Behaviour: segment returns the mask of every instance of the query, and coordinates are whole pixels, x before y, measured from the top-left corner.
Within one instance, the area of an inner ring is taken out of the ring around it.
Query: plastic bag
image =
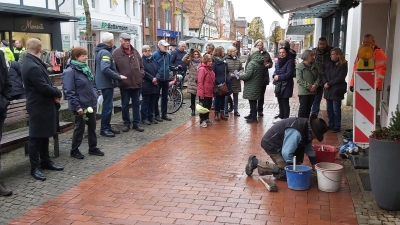
[[[98,98],[97,103],[97,114],[101,114],[102,113],[103,101],[103,97],[101,94]]]
[[[196,111],[201,114],[204,114],[209,112],[209,109],[206,108],[199,104],[197,104],[196,107]]]

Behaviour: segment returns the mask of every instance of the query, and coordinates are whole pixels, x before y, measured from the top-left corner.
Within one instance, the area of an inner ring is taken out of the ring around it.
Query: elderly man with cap
[[[275,165],[266,161],[258,160],[255,155],[250,155],[245,171],[248,176],[252,175],[254,169],[258,169],[259,175],[274,175],[275,178],[281,180],[286,180],[285,166],[293,164],[293,158],[295,155],[297,159],[297,163],[303,163],[304,154],[307,155],[313,167],[316,163],[316,154],[312,145],[312,141],[315,137],[320,143],[323,139],[323,135],[328,131],[328,127],[325,121],[315,115],[311,115],[310,119],[293,117],[281,120],[274,125],[266,132],[261,141],[261,146],[271,158]]]
[[[129,132],[131,123],[129,112],[129,104],[132,100],[132,113],[133,115],[132,128],[137,131],[142,132],[145,130],[140,126],[140,114],[139,110],[140,106],[139,100],[140,96],[140,88],[141,88],[144,75],[144,68],[141,55],[139,53],[130,43],[131,39],[130,35],[126,33],[121,33],[120,38],[121,46],[113,51],[113,57],[115,61],[117,70],[120,74],[124,74],[127,78],[127,79],[119,81],[118,85],[120,89],[121,94],[122,110],[122,117],[124,125],[122,129],[123,132]]]
[[[159,72],[156,77],[159,87],[161,91],[161,112],[162,116],[160,117],[158,106],[158,97],[156,100],[154,108],[155,115],[155,119],[160,122],[164,120],[171,121],[171,118],[167,116],[168,93],[169,85],[170,60],[171,56],[170,53],[167,52],[169,44],[166,40],[160,40],[158,43],[158,50],[153,52],[152,56],[157,63],[159,67]]]

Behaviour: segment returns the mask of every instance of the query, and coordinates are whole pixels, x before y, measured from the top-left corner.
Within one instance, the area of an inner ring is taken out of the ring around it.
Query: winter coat
[[[131,54],[129,55],[125,52],[122,46],[114,50],[112,54],[115,62],[118,73],[123,75],[127,77],[127,79],[121,80],[118,82],[118,86],[122,89],[137,89],[141,87],[144,74],[144,70],[143,65],[142,58],[138,51],[131,45]]]
[[[0,116],[4,117],[5,119],[6,115],[6,110],[10,100],[12,99],[12,89],[10,79],[6,62],[5,56],[3,51],[0,51]]]
[[[268,85],[270,82],[270,78],[268,69],[272,68],[273,64],[272,58],[271,57],[269,53],[264,49],[262,52],[260,51],[264,58],[264,63],[268,62],[269,64],[269,66],[267,67],[264,66],[264,72],[263,85]],[[251,59],[251,54],[247,59],[245,66],[246,69],[247,67],[247,66]]]
[[[29,136],[32,138],[46,138],[54,136],[58,129],[58,110],[61,105],[54,102],[54,98],[62,98],[62,92],[55,87],[54,88],[49,77],[45,64],[40,59],[33,55],[28,53],[22,66],[22,73],[26,94],[26,107],[29,117]]]
[[[184,71],[186,74],[187,68],[187,64],[184,62],[183,57],[188,53],[185,51],[180,51],[177,46],[175,50],[171,52],[170,65],[173,66],[177,67],[177,66],[181,65],[182,67],[181,71]]]
[[[231,76],[229,74],[228,67],[226,61],[223,59],[218,59],[216,58],[212,67],[215,74],[215,84],[218,85],[224,83],[225,81],[228,88],[228,93],[224,95],[230,95],[232,92],[231,80]]]
[[[312,85],[316,85],[318,87],[320,83],[319,77],[318,74],[318,70],[315,64],[313,62],[311,65],[310,69],[303,63],[298,63],[296,67],[296,78],[298,85],[298,95],[315,95],[317,91],[311,92],[310,93],[310,89]]]
[[[101,43],[96,46],[95,53],[96,51],[95,62],[95,81],[97,89],[100,90],[112,88],[116,87],[118,82],[116,81],[121,80],[121,76],[117,73],[116,66],[114,59],[112,55],[112,47],[104,44],[105,43]]]
[[[211,98],[214,97],[215,74],[211,66],[209,66],[202,62],[199,67],[198,72],[198,83],[197,94],[200,98],[209,97]]]
[[[156,61],[159,67],[159,71],[160,70],[157,76],[157,80],[160,81],[167,81],[169,80],[170,64],[170,53],[166,52],[161,52],[159,49],[153,53],[152,56],[155,61]]]
[[[323,86],[322,81],[322,76],[323,78],[325,64],[329,63],[331,61],[330,57],[330,53],[333,48],[329,46],[326,46],[326,48],[324,52],[320,51],[319,48],[314,48],[313,51],[315,54],[315,58],[314,62],[318,70],[318,74],[320,78],[320,85]]]
[[[278,61],[275,65],[275,71],[273,77],[278,76],[278,82],[280,81],[284,81],[286,82],[286,86],[285,90],[282,94],[278,94],[274,93],[277,98],[291,98],[293,94],[294,83],[293,79],[295,71],[295,67],[293,59],[289,58],[285,64],[281,67],[280,67]]]
[[[243,98],[245,99],[252,100],[256,100],[260,99],[263,85],[264,71],[265,66],[264,65],[264,60],[263,56],[260,52],[256,52],[252,54],[251,59],[247,66],[245,74],[240,76],[240,80],[244,80],[244,85]]]
[[[197,94],[197,89],[198,69],[201,63],[197,66],[195,66],[193,65],[191,60],[189,60],[190,56],[190,53],[189,53],[185,55],[182,60],[186,63],[187,66],[189,71],[188,80],[187,92],[195,95]],[[200,58],[199,58],[200,60],[202,59]]]
[[[234,71],[237,70],[237,71],[242,73],[243,71],[243,66],[238,57],[235,57],[235,58],[230,55],[227,55],[225,58],[226,62],[227,62],[229,74],[234,74]],[[234,93],[238,93],[242,91],[241,88],[241,81],[239,80],[235,77],[236,78],[231,78],[232,92]]]
[[[12,99],[16,99],[16,97],[20,95],[25,94],[25,90],[23,85],[23,81],[21,71],[21,66],[15,61],[9,61],[10,65],[9,72],[10,80],[12,87]]]
[[[328,100],[340,100],[344,99],[344,95],[347,91],[347,87],[346,78],[348,70],[348,66],[347,62],[341,65],[337,65],[335,64],[337,63],[332,61],[325,65],[325,71],[324,75],[322,79],[322,84],[328,83],[329,87],[330,88],[324,89],[324,98]]]
[[[148,57],[147,57],[143,55],[142,57],[142,61],[144,66],[144,70],[145,74],[142,83],[141,93],[144,94],[155,94],[159,93],[159,90],[158,85],[154,85],[154,83],[152,82],[154,78],[156,78],[159,72],[159,67],[157,63],[153,58],[152,56]]]
[[[98,95],[94,80],[90,81],[80,68],[73,64],[68,64],[62,75],[62,82],[64,97],[68,102],[68,106],[71,111],[77,111],[80,109],[86,109],[90,107],[94,108],[97,107],[97,103]]]

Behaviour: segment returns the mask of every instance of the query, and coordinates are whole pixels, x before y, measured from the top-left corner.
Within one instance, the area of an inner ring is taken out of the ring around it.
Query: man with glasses
[[[187,65],[183,62],[183,58],[187,53],[185,50],[186,44],[184,41],[180,41],[178,45],[175,50],[171,52],[171,60],[170,62],[171,66],[180,67],[181,67],[182,74],[183,76],[183,81],[187,71]],[[176,72],[174,72],[174,75],[176,75]]]

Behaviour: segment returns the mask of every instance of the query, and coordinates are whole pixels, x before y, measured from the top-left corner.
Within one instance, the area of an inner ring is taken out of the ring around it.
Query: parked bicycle
[[[181,88],[183,84],[183,77],[182,75],[178,73],[179,74],[175,75],[173,80],[169,82],[168,98],[167,113],[170,114],[177,112],[181,107],[183,103],[183,94]]]

